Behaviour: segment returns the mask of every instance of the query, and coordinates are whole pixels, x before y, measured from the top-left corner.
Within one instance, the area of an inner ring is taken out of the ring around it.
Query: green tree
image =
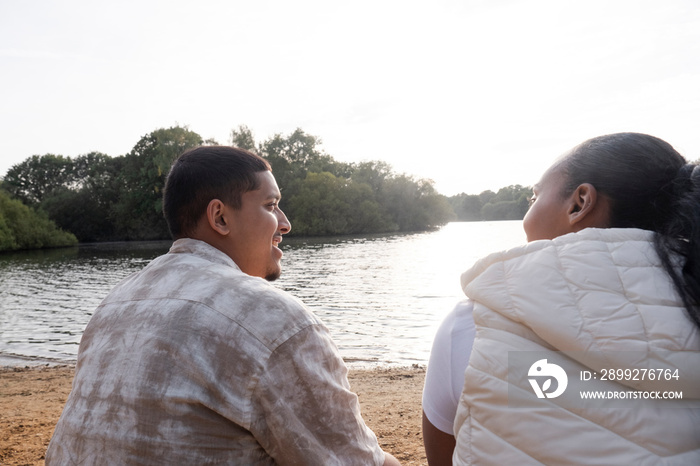
[[[455,213],[457,220],[462,221],[489,220],[521,220],[528,210],[528,201],[532,188],[519,185],[511,185],[501,188],[495,193],[489,189],[477,195],[470,195],[463,193],[450,197],[449,201]]]
[[[374,161],[351,164],[338,162],[320,148],[321,140],[298,128],[288,136],[277,134],[257,146],[257,152],[269,161],[283,194],[282,207],[289,216],[293,224],[292,234],[305,234],[310,235],[394,231],[412,231],[428,229],[444,224],[453,214],[446,197],[436,194],[431,181],[414,179],[404,175],[396,176],[386,162]],[[243,147],[255,146],[252,132],[246,127],[240,126],[232,132],[231,142]]]
[[[99,197],[94,196],[91,190],[85,188],[78,190],[63,190],[55,192],[52,196],[42,203],[41,207],[61,229],[69,231],[77,237],[80,242],[91,242],[115,240],[119,239],[116,233],[116,227],[109,214],[109,210],[102,207],[104,200]]]
[[[329,172],[336,176],[348,177],[351,167],[347,164],[341,163],[336,161],[321,149],[322,142],[320,138],[306,133],[298,127],[296,130],[287,136],[278,133],[260,144],[257,153],[264,157],[270,164],[279,185],[284,187],[288,196],[294,195],[298,190],[301,182],[309,172]]]
[[[256,152],[267,160],[271,167],[283,195],[281,206],[286,212],[291,212],[288,201],[298,193],[304,180],[309,172],[319,173],[325,171],[337,175],[333,159],[320,148],[321,140],[314,136],[306,134],[303,130],[298,128],[289,135],[276,134],[256,146]],[[238,130],[232,131],[232,139],[243,148],[254,145],[254,141],[251,130],[244,126],[239,126]],[[296,232],[292,234],[300,234]]]
[[[481,192],[478,196],[482,205],[482,206],[491,201],[496,195],[497,194],[490,190],[486,190]]]
[[[391,166],[387,163],[382,161],[366,161],[353,165],[350,178],[355,181],[368,184],[375,194],[380,194],[387,179],[393,175]]]
[[[61,187],[68,187],[74,182],[73,165],[71,159],[60,155],[47,154],[42,156],[35,155],[18,164],[11,167],[4,177],[3,188],[13,197],[29,205],[33,205],[41,202],[55,190]]]
[[[64,187],[54,190],[51,195],[44,199],[39,205],[60,228],[72,232],[80,242],[90,242],[120,239],[117,233],[118,222],[113,215],[113,207],[121,195],[121,174],[125,158],[122,156],[113,158],[98,152],[92,152],[73,159],[73,169],[74,183],[72,188]]]
[[[524,187],[520,185],[512,185],[500,189],[482,208],[482,218],[485,220],[522,220],[527,211],[528,207],[528,197],[531,191],[530,187]]]
[[[423,179],[416,180],[406,175],[400,175],[389,178],[385,183],[380,201],[392,219],[398,226],[399,231],[417,231],[434,228],[446,224],[453,214],[446,197],[439,195],[435,190],[432,181]]]
[[[528,197],[531,193],[531,188],[518,185],[511,185],[499,189],[497,193],[488,202],[514,201],[518,201],[522,196]]]
[[[239,125],[237,129],[232,129],[230,135],[230,142],[232,146],[244,149],[253,152],[257,152],[258,150],[254,136],[251,130],[245,125]]]
[[[162,214],[162,193],[168,171],[173,162],[182,152],[202,144],[203,140],[198,134],[186,128],[177,126],[165,129],[159,129],[143,137],[125,157],[120,180],[120,200],[114,205],[112,213],[119,226],[119,234],[125,239],[160,239],[169,237],[167,226]]]
[[[463,193],[450,197],[449,201],[452,208],[458,221],[477,221],[482,219],[481,216],[482,203],[478,195],[470,195]]]
[[[76,187],[81,188],[85,187],[94,188],[103,188],[112,179],[116,178],[118,175],[112,168],[114,159],[106,154],[99,152],[92,152],[79,156],[72,161],[73,171],[73,177],[76,183]]]
[[[295,164],[299,166],[306,167],[320,160],[329,158],[319,147],[322,141],[315,136],[307,134],[298,127],[293,133],[286,137],[281,134],[276,134],[264,142],[260,146],[260,151],[262,156],[267,157],[281,158],[287,161],[291,164]]]
[[[8,225],[7,221],[2,213],[2,207],[3,201],[1,198],[4,195],[0,192],[0,252],[5,251],[17,249],[18,247],[14,234],[10,225]]]
[[[388,219],[381,207],[375,200],[370,186],[364,183],[359,183],[336,176],[328,172],[315,173],[309,172],[300,187],[299,192],[290,199],[289,203],[288,214],[293,225],[292,232],[302,235],[329,235],[392,231],[397,228]]]
[[[519,210],[519,205],[517,201],[500,201],[498,202],[492,202],[485,204],[482,208],[482,218],[487,221],[500,220],[518,220],[522,219],[524,215]]]

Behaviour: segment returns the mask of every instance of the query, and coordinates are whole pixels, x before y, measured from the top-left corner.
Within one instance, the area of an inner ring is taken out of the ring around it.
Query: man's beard
[[[276,270],[270,271],[268,273],[265,277],[265,280],[272,282],[279,278],[281,274],[281,268],[278,267]]]

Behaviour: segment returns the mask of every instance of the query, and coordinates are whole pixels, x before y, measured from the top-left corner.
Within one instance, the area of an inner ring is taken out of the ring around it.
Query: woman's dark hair
[[[589,183],[609,199],[611,207],[609,228],[638,228],[655,231],[655,247],[665,269],[671,277],[692,320],[700,328],[700,168],[695,164],[689,164],[671,145],[660,139],[649,135],[636,133],[617,133],[587,140],[572,150],[560,163],[560,167],[566,179],[564,190],[569,194],[580,184]]]
[[[174,162],[167,177],[163,197],[163,212],[172,236],[176,239],[188,236],[192,233],[211,200],[218,199],[237,210],[241,207],[241,194],[259,188],[257,173],[271,169],[269,163],[261,157],[245,150],[226,146],[202,146],[183,153]]]

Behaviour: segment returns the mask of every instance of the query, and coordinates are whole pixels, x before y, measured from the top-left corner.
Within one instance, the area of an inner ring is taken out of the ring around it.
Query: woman
[[[529,244],[484,258],[461,277],[468,300],[461,304],[439,331],[429,365],[424,396],[424,439],[429,464],[672,464],[700,464],[700,167],[689,163],[666,142],[645,134],[623,133],[592,138],[573,149],[550,167],[537,185],[523,225]],[[459,374],[465,366],[463,389],[455,407],[438,400],[455,399],[440,367],[450,366],[451,374]],[[529,355],[546,354],[567,374],[569,380],[541,376],[542,360],[525,363]],[[626,371],[655,370],[672,375],[668,381],[628,380]],[[582,388],[599,388],[628,400],[582,400]],[[667,393],[682,392],[683,400],[635,400],[642,394]],[[460,334],[469,338],[472,323],[477,324],[473,344],[452,341]],[[601,381],[608,369],[622,369],[622,377]],[[456,413],[452,431],[444,429],[452,408]],[[451,362],[439,361],[451,352]]]

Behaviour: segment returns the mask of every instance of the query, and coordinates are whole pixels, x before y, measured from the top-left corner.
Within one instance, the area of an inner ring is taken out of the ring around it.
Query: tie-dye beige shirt
[[[87,464],[199,465],[210,464],[241,464],[370,465],[383,463],[384,457],[375,436],[362,421],[357,396],[349,390],[346,368],[325,326],[296,299],[262,279],[245,275],[227,255],[205,243],[190,239],[176,241],[169,252],[117,285],[97,309],[83,335],[72,390],[46,454],[46,465]]]

